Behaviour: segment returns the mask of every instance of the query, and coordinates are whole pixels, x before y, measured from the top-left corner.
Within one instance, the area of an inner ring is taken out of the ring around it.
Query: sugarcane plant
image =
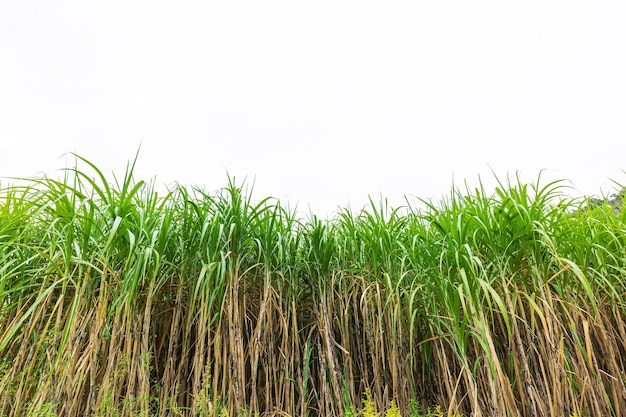
[[[273,198],[256,199],[250,187],[230,179],[226,187],[215,192],[177,185],[161,193],[153,182],[134,179],[135,157],[122,177],[109,177],[91,161],[76,155],[76,166],[64,169],[61,178],[42,176],[0,188],[0,416],[205,416],[268,415],[313,416],[389,415],[522,416],[617,416],[626,415],[626,329],[624,325],[626,269],[626,213],[612,203],[568,198],[563,181],[524,183],[517,177],[500,182],[492,194],[483,187],[454,189],[442,201],[416,200],[394,209],[383,199],[355,212],[344,208],[329,218],[302,217]]]

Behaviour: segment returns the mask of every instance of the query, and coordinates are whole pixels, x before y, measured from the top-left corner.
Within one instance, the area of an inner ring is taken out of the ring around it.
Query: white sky
[[[0,177],[51,174],[73,162],[62,155],[76,151],[106,171],[121,174],[142,142],[136,177],[166,184],[176,181],[213,190],[226,185],[226,172],[239,179],[255,177],[255,196],[271,196],[325,216],[340,206],[362,207],[369,195],[388,197],[393,206],[403,203],[402,195],[439,198],[448,192],[452,183],[475,182],[480,175],[489,188],[493,182],[492,168],[501,177],[520,171],[524,179],[533,180],[543,168],[545,179],[569,179],[581,194],[611,193],[613,179],[626,186],[626,3],[622,1],[503,1],[246,1],[162,2],[152,1],[3,1],[0,6]]]

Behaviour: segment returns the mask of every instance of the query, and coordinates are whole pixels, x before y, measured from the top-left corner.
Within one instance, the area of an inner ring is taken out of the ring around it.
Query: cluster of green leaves
[[[409,413],[411,398],[432,408],[441,403],[449,413],[496,415],[623,414],[626,329],[623,324],[626,265],[626,213],[606,203],[583,210],[587,202],[565,199],[561,182],[527,184],[517,180],[500,184],[492,195],[482,188],[455,190],[441,202],[424,201],[392,209],[383,200],[355,213],[344,208],[332,219],[301,219],[274,199],[255,200],[250,190],[230,182],[227,187],[212,194],[200,189],[178,186],[161,196],[151,183],[135,182],[131,163],[122,179],[110,181],[93,163],[77,156],[77,167],[67,169],[64,179],[41,178],[0,190],[0,414],[25,415],[39,409],[60,415],[152,415],[235,414],[244,409],[251,414],[279,411],[292,415],[341,415],[348,405],[358,405],[366,391],[369,406],[381,409]]]

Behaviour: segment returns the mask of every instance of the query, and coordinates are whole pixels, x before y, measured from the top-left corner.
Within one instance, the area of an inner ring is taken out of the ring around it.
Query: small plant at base
[[[380,417],[371,398],[371,393],[368,387],[365,391],[363,401],[362,399],[363,404],[363,408],[360,414],[363,417]]]
[[[447,414],[449,415],[444,414],[440,405],[437,405],[433,411],[428,410],[430,411],[428,413],[423,416],[426,417],[464,417],[460,414]]]
[[[349,405],[351,406],[348,406],[345,412],[345,417],[357,417],[359,414],[354,407],[355,406]]]
[[[411,398],[408,403],[408,409],[409,417],[421,417],[422,415],[422,409],[417,400],[413,398]]]
[[[396,404],[394,400],[391,400],[389,407],[386,411],[386,417],[402,417],[399,409]]]

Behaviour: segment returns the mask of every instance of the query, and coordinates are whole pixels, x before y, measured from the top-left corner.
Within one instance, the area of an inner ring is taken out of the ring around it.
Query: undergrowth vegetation
[[[626,214],[604,203],[582,210],[585,201],[565,200],[561,183],[502,182],[492,196],[483,189],[454,190],[442,202],[393,209],[381,202],[355,214],[345,209],[329,220],[299,218],[274,199],[254,200],[250,191],[233,183],[215,193],[179,186],[160,196],[150,183],[133,180],[133,163],[121,180],[110,180],[93,164],[78,156],[78,166],[67,170],[63,181],[44,177],[0,190],[0,416],[165,416],[270,415],[315,416],[379,415],[552,416],[622,416],[626,414],[626,336],[624,295],[626,278]]]

